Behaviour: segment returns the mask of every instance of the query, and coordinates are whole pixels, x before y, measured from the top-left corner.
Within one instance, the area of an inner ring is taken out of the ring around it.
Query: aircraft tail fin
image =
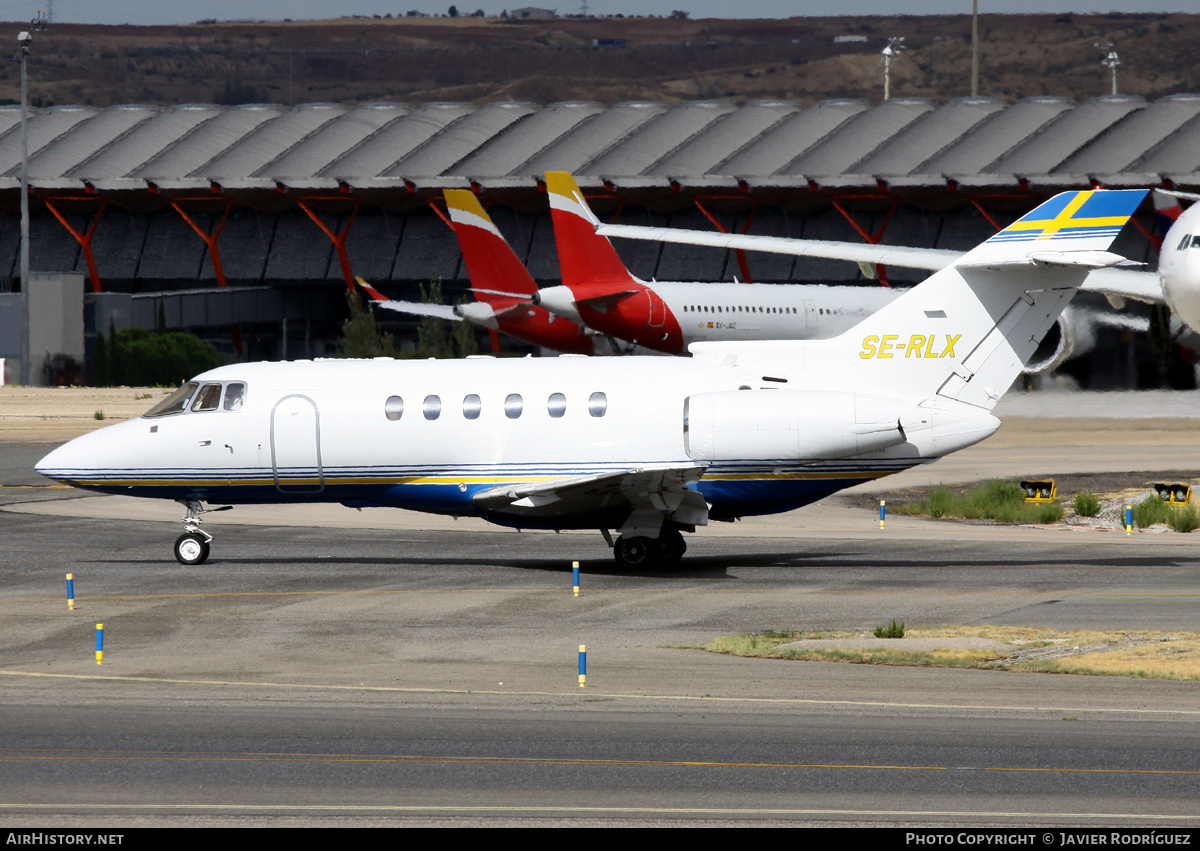
[[[1141,190],[1109,191],[1066,192],[1053,197],[860,324],[842,338],[855,349],[859,365],[880,382],[893,386],[905,386],[923,395],[932,393],[990,410],[1021,372],[1038,345],[1092,269],[1115,265],[1126,259],[1107,250],[1147,193]]]
[[[792,362],[808,371],[879,388],[880,392],[955,400],[990,411],[1018,375],[1091,270],[1114,265],[1126,259],[1107,250],[1144,198],[1144,190],[1114,191],[1093,190],[1055,196],[837,338],[796,344]],[[736,354],[763,360],[788,360],[788,351],[777,343],[765,344],[757,356],[743,345]],[[720,359],[735,350],[696,352]]]
[[[546,172],[546,181],[563,284],[569,286],[588,284],[609,284],[624,285],[636,283],[637,279],[627,270],[608,238],[597,234],[595,228],[599,223],[589,207],[573,177],[566,172]]]
[[[507,306],[514,299],[528,301],[537,291],[537,286],[527,270],[471,191],[446,188],[444,194],[450,218],[464,258],[476,300]]]

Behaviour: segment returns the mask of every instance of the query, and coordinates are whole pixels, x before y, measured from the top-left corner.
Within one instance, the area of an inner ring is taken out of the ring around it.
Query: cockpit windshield
[[[187,408],[188,403],[199,386],[199,382],[189,381],[169,396],[151,408],[143,416],[149,418],[164,416],[181,412]]]

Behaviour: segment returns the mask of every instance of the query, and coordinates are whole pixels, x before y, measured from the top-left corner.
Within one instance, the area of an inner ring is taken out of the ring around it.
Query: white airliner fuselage
[[[646,301],[641,324],[631,323],[625,337],[650,346],[667,340],[686,349],[691,343],[728,340],[823,339],[838,335],[894,300],[903,291],[876,286],[768,285],[729,283],[652,282],[641,297]],[[563,285],[540,289],[536,303],[559,315],[583,323],[572,289]]]

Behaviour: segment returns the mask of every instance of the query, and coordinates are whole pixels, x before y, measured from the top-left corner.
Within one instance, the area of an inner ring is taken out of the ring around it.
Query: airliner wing
[[[963,255],[960,251],[815,240],[796,239],[759,235],[730,234],[669,228],[655,228],[638,226],[600,224],[595,231],[603,236],[687,244],[842,260],[860,263],[891,265],[936,271],[945,267]]]
[[[936,271],[949,265],[964,253],[954,250],[891,246],[753,235],[731,234],[668,228],[599,224],[596,232],[605,236],[787,254],[847,261],[871,265],[887,265]],[[1102,294],[1116,298],[1127,298],[1153,304],[1163,304],[1164,298],[1161,281],[1157,273],[1125,269],[1100,268],[1090,273],[1080,290]]]
[[[1155,272],[1120,269],[1099,269],[1090,273],[1081,287],[1082,291],[1101,293],[1109,297],[1127,298],[1152,304],[1164,304],[1163,286],[1159,274]]]
[[[707,521],[707,505],[700,493],[685,486],[700,479],[707,466],[689,464],[680,466],[635,468],[496,488],[476,494],[472,500],[480,509],[537,517],[548,517],[598,511],[606,508],[647,509],[664,512],[685,523],[701,524]]]

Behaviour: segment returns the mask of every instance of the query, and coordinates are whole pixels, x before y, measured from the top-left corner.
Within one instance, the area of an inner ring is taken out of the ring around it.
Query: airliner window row
[[[431,394],[422,400],[421,411],[424,418],[431,421],[439,418],[442,412],[442,401],[440,396]],[[478,419],[483,409],[481,397],[476,394],[469,394],[463,398],[462,413],[464,418],[470,420]],[[560,418],[565,415],[567,408],[567,398],[565,394],[556,392],[551,394],[547,400],[547,413],[552,418]],[[524,400],[520,394],[513,393],[506,396],[503,406],[505,416],[510,419],[518,419],[524,411]],[[402,397],[394,395],[387,398],[384,405],[384,413],[387,420],[398,421],[403,417],[405,405]],[[607,410],[607,398],[604,392],[595,392],[590,395],[588,402],[588,414],[594,418],[603,417]]]
[[[761,313],[794,314],[798,313],[798,309],[794,307],[778,307],[746,306],[742,305],[736,306],[693,306],[684,306],[684,312],[701,313]]]
[[[219,410],[234,412],[241,410],[245,400],[246,386],[244,382],[206,383],[201,386],[200,382],[192,381],[187,383],[152,408],[143,416],[148,418],[159,417],[186,412],[205,412]]]

